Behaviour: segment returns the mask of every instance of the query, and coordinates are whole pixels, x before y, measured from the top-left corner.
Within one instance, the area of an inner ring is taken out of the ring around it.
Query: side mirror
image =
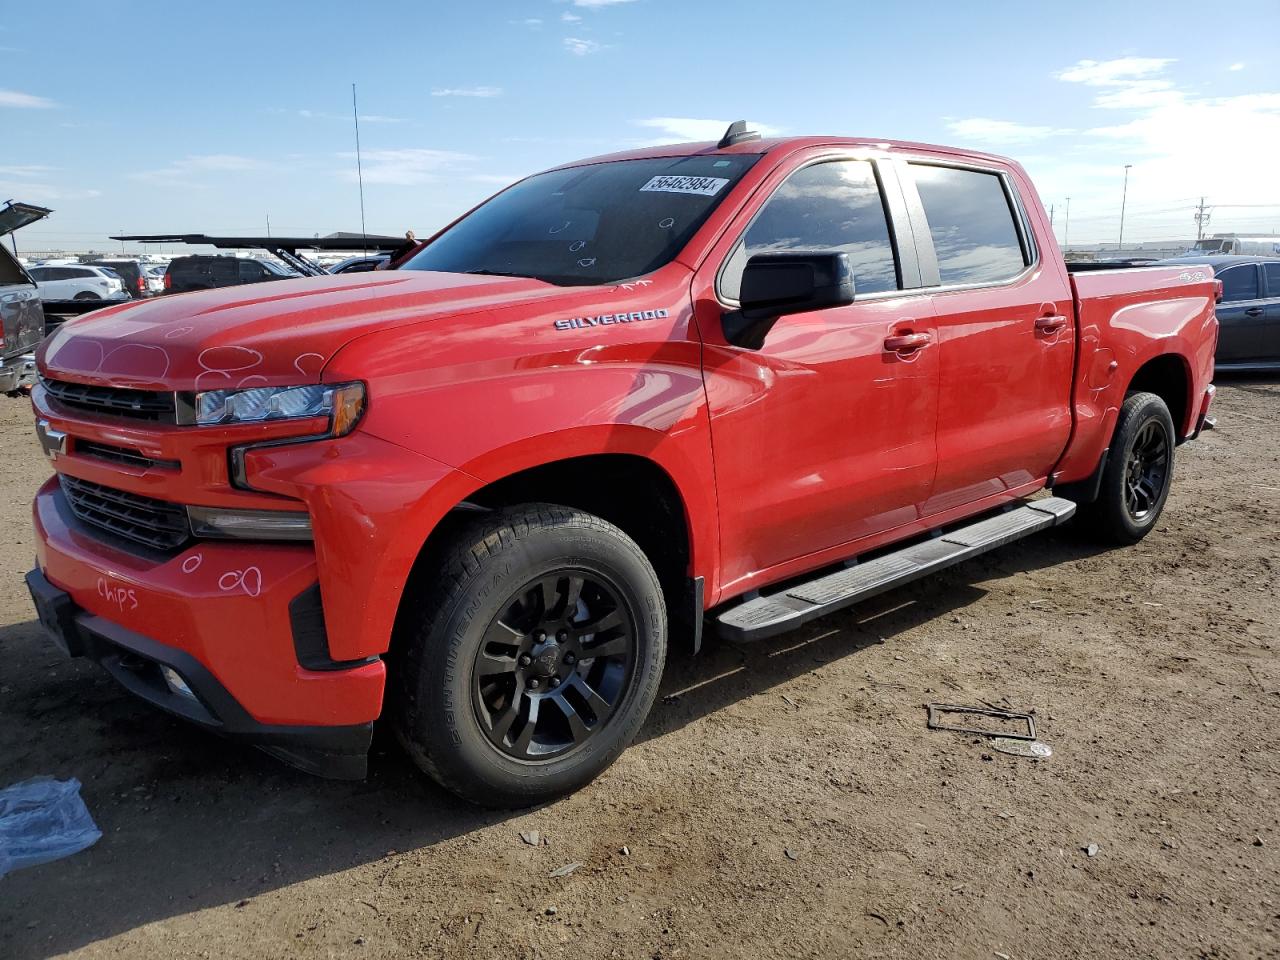
[[[742,273],[739,309],[726,314],[723,319],[726,339],[734,345],[750,349],[759,349],[776,320],[784,315],[846,305],[854,301],[855,287],[848,254],[843,252],[789,253],[759,254],[750,258]]]

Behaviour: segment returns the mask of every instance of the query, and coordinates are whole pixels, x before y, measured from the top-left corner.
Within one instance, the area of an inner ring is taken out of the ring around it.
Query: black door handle
[[[1249,308],[1244,311],[1245,316],[1250,317],[1258,317],[1262,316],[1264,312],[1263,308],[1257,307]]]

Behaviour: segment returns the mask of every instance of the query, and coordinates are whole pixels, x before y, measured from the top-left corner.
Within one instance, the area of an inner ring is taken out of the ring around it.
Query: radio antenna
[[[361,233],[364,246],[364,254],[368,254],[367,232],[365,222],[365,207],[364,202],[362,168],[358,116],[356,84],[352,82],[353,117],[355,133],[357,166],[361,217]]]

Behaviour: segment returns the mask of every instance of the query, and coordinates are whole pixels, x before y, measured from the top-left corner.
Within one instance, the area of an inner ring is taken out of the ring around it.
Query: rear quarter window
[[[918,163],[910,163],[934,245],[942,285],[997,283],[1016,277],[1028,264],[1017,227],[1015,212],[1000,175],[996,173]]]

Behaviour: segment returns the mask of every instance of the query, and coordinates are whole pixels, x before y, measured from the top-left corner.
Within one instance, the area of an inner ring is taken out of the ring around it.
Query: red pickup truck
[[[636,734],[653,701],[670,641],[699,646],[704,622],[733,640],[760,639],[1078,514],[1106,539],[1133,543],[1153,529],[1168,494],[1176,446],[1202,430],[1212,398],[1216,280],[1198,266],[1070,273],[1025,171],[1009,160],[939,146],[840,138],[761,139],[735,125],[721,142],[652,148],[569,164],[519,181],[448,226],[390,271],[215,290],[121,305],[68,324],[43,344],[33,401],[39,437],[56,470],[34,499],[39,565],[27,578],[41,620],[66,652],[96,660],[137,696],[213,730],[245,739],[304,769],[331,776],[362,777],[373,722],[384,714],[416,762],[450,789],[482,805],[525,806],[578,788],[604,769]]]

